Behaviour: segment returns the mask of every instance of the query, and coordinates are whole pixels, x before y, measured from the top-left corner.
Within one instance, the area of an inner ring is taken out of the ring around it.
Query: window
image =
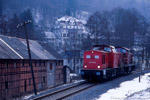
[[[61,59],[61,66],[63,66],[63,61]]]
[[[43,77],[43,81],[45,84],[46,80],[46,77]]]
[[[23,68],[24,67],[24,63],[25,63],[23,59],[22,64]]]
[[[27,89],[27,84],[25,79],[24,81],[24,91],[28,90]]]
[[[81,37],[84,37],[84,34],[81,34]]]
[[[41,66],[41,59],[39,62],[39,66]]]
[[[128,52],[124,49],[121,49],[122,54],[123,53],[124,53]]]
[[[76,63],[79,63],[79,59],[76,59]]]
[[[5,82],[5,89],[8,89],[8,82]]]
[[[95,59],[99,59],[99,56],[97,55],[95,55]]]
[[[68,37],[71,35],[67,34],[67,38]]]
[[[64,30],[61,31],[64,33],[68,32],[64,29]]]
[[[64,34],[63,33],[63,37],[66,37],[68,35]]]
[[[43,61],[43,65],[46,66],[46,61]]]
[[[81,64],[82,63],[82,59],[80,59]]]
[[[9,64],[8,60],[6,64],[6,65],[8,69],[8,62]]]
[[[93,50],[100,50],[102,48],[100,47],[94,47]]]
[[[77,29],[77,26],[75,26],[75,29]]]
[[[37,61],[35,61],[35,68],[37,65]]]
[[[17,62],[14,61],[14,68],[18,67],[17,66]]]
[[[102,55],[102,64],[105,64],[105,55]]]
[[[29,80],[29,85],[31,85],[32,81],[31,77]]]
[[[104,51],[111,52],[111,48],[109,47],[104,47]]]
[[[80,34],[78,34],[79,39],[80,38]]]
[[[92,57],[90,55],[86,55],[86,58],[89,59]]]
[[[51,62],[50,64],[50,70],[54,69],[53,68],[53,64]]]
[[[66,28],[66,26],[63,26],[63,28]]]

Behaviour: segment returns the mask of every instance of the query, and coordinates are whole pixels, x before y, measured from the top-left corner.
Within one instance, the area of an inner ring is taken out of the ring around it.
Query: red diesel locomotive
[[[83,79],[92,80],[105,78],[109,78],[114,76],[118,76],[122,74],[129,73],[134,70],[135,65],[133,63],[132,55],[129,50],[129,49],[121,47],[117,47],[106,45],[95,45],[92,50],[84,52],[84,60],[83,69],[81,71],[81,75]]]

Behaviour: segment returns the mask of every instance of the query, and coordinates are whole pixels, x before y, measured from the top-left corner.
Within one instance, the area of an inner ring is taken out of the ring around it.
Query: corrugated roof
[[[5,45],[1,39],[0,37],[0,58],[3,59],[9,59],[7,58],[14,59],[12,58],[20,59],[20,57],[15,54],[9,47]]]
[[[28,53],[26,43],[26,41],[27,40],[18,38],[5,36],[0,35],[0,59],[28,59]],[[30,40],[29,41],[30,47],[32,59],[36,59],[51,60],[61,59],[61,56],[59,56],[59,57],[51,53],[55,53],[54,52],[58,55],[60,55],[55,51],[57,50],[51,49],[47,49],[48,47],[51,48],[53,48],[48,46],[46,49],[45,46],[41,45],[42,44],[36,41]]]

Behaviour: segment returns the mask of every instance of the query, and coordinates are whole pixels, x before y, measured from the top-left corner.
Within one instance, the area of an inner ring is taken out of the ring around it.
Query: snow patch
[[[56,38],[55,34],[51,32],[45,32],[45,36],[48,38]]]
[[[124,100],[150,100],[150,90],[148,89],[145,91],[146,90],[136,93],[130,97],[129,97],[126,99]]]
[[[127,97],[136,92],[138,92],[144,90],[148,88],[150,88],[149,83],[150,85],[150,76],[149,78],[150,73],[147,74],[146,73],[143,77],[142,75],[141,82],[139,82],[139,78],[136,78],[130,81],[128,81],[121,83],[119,87],[117,88],[108,90],[107,92],[99,96],[101,97],[98,98],[94,100],[123,100]]]
[[[79,76],[77,74],[73,73],[70,74],[71,77],[75,76]]]
[[[56,20],[58,21],[61,22],[59,21],[70,22],[68,21],[73,22],[81,22],[82,24],[86,24],[86,20],[80,20],[74,17],[70,16],[64,16]]]
[[[34,15],[35,19],[34,17],[35,23],[39,23],[39,21],[43,19],[42,14],[38,11],[36,11],[35,16]]]

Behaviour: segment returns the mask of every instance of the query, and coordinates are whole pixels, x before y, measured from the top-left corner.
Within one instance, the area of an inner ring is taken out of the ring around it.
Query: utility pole
[[[34,90],[35,95],[37,95],[37,93],[35,81],[33,68],[32,63],[31,55],[29,43],[27,30],[26,25],[32,22],[30,21],[32,20],[27,20],[29,21],[25,21],[17,26],[17,28],[18,28],[23,26],[25,31],[26,40],[28,52],[29,59],[29,63],[31,70],[32,78]]]

